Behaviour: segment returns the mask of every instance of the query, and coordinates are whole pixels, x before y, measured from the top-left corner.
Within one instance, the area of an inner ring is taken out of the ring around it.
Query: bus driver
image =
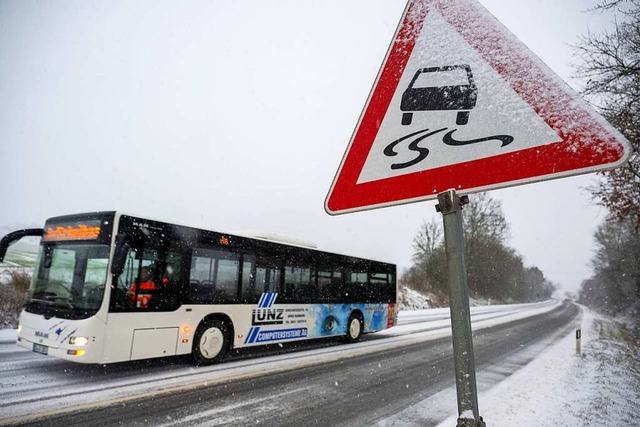
[[[156,286],[152,279],[152,270],[148,265],[141,268],[140,277],[133,284],[128,293],[131,305],[140,308],[144,309],[148,308],[148,305],[151,298],[151,293],[156,290]]]

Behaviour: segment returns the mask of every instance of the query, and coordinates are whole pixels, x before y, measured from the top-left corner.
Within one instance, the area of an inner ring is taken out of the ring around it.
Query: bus
[[[99,212],[55,217],[47,220],[43,229],[27,229],[10,233],[0,241],[0,262],[9,245],[25,236],[41,236],[39,251],[26,305],[20,314],[17,344],[31,351],[80,363],[110,363],[169,356],[191,354],[197,366],[216,363],[232,349],[326,337],[339,337],[348,342],[358,341],[362,334],[378,331],[395,325],[397,319],[396,300],[396,265],[321,251],[298,242],[285,242],[183,226],[119,212]]]

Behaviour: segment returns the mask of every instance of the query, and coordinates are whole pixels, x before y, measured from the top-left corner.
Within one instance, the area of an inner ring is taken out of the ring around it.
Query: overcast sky
[[[0,234],[22,226],[41,226],[46,218],[63,214],[103,210],[123,210],[183,224],[227,231],[255,229],[288,235],[314,242],[322,249],[395,262],[403,269],[411,265],[412,241],[422,222],[437,215],[432,201],[334,217],[325,214],[323,203],[405,6],[405,0],[292,0],[127,1],[56,1],[0,0]],[[539,266],[548,278],[574,291],[590,275],[594,229],[606,214],[592,202],[584,188],[594,182],[594,174],[492,191],[491,196],[500,200],[511,227],[510,245],[522,255],[526,264]],[[594,0],[481,0],[482,4],[561,77],[578,89],[571,65],[577,61],[570,46],[589,30],[598,31],[610,26],[611,16],[586,13]]]

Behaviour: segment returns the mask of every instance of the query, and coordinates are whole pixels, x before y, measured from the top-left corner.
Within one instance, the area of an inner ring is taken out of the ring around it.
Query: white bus
[[[57,217],[47,220],[44,229],[21,230],[5,236],[0,243],[0,262],[11,243],[25,236],[43,236],[26,306],[20,315],[17,344],[32,351],[81,363],[109,363],[175,355],[192,354],[197,364],[206,365],[219,361],[230,349],[340,335],[348,342],[358,341],[361,335],[394,326],[396,319],[396,265],[319,251],[310,247],[187,227],[116,212],[102,212]]]

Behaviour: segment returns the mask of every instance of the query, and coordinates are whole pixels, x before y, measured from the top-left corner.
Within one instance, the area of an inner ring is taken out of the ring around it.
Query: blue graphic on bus
[[[357,304],[317,304],[311,305],[308,309],[308,315],[313,320],[312,329],[309,333],[309,337],[322,337],[338,335],[345,335],[347,328],[347,323],[350,315],[355,311],[360,311],[364,318],[364,329],[366,332],[379,330],[386,328],[388,312],[387,305],[383,304],[368,304],[361,303]]]
[[[342,304],[310,304],[303,309],[297,308],[287,308],[280,305],[277,311],[282,311],[282,319],[277,322],[262,322],[252,321],[252,325],[247,334],[244,343],[251,344],[274,341],[291,340],[306,338],[317,338],[346,335],[349,317],[354,313],[358,313],[362,316],[363,324],[363,332],[373,332],[387,328],[389,312],[387,304],[377,303],[344,303]],[[256,310],[266,310],[274,305],[278,293],[263,293],[258,304],[259,309],[254,309],[254,313],[257,317]],[[277,324],[280,328],[285,323],[299,322],[298,315],[301,310],[305,313],[304,327],[283,329],[270,329]]]
[[[274,304],[277,297],[278,293],[263,293],[258,303],[258,307],[261,308],[268,308],[272,306]]]
[[[308,336],[308,332],[307,328],[297,328],[278,330],[274,330],[260,331],[260,327],[255,327],[250,330],[245,343],[257,343],[292,339],[305,338]]]
[[[377,330],[385,329],[387,327],[388,317],[388,310],[386,306],[380,305],[379,309],[373,311],[372,316],[370,323],[370,329]]]

